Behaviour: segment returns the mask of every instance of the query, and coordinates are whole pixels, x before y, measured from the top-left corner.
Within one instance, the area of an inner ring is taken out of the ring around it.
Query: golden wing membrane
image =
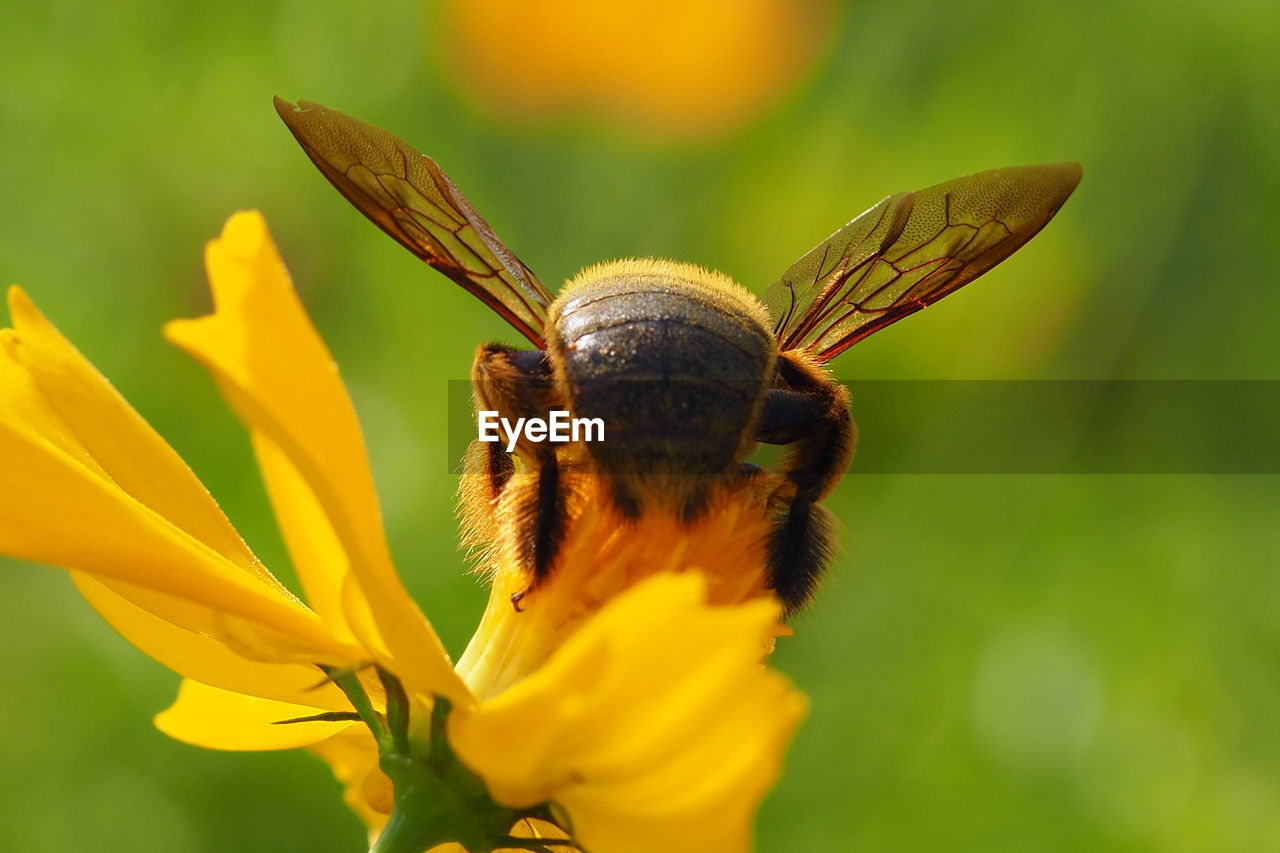
[[[977,173],[915,192],[891,195],[849,223],[794,263],[769,289],[767,299],[781,351],[804,349],[820,361],[827,361],[874,332],[945,297],[998,264],[1034,236],[1050,220],[1076,187],[1082,175],[1080,164],[1064,163],[1007,168]]]
[[[509,250],[435,162],[385,130],[308,101],[300,101],[296,106],[277,97],[274,103],[279,114],[315,165],[356,208],[402,245],[485,302],[539,348],[544,347],[543,332],[551,296],[535,275]]]

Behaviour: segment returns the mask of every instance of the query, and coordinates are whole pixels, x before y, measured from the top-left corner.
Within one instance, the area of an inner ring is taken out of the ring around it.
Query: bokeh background
[[[720,268],[758,291],[820,238],[885,194],[1000,165],[1070,159],[1085,163],[1082,187],[1043,235],[979,283],[847,352],[834,366],[854,391],[866,380],[1279,380],[1280,158],[1280,6],[1260,0],[1054,4],[851,2],[456,3],[221,2],[216,4],[51,2],[0,6],[0,279],[21,285],[191,463],[268,566],[290,573],[244,436],[203,373],[159,337],[163,321],[208,310],[200,250],[233,209],[263,209],[316,321],[341,364],[364,421],[395,555],[408,584],[456,654],[464,645],[486,597],[457,548],[446,446],[446,382],[465,378],[477,342],[516,336],[480,305],[371,228],[317,175],[272,111],[271,95],[317,100],[388,128],[438,158],[507,242],[549,283],[601,258],[664,255]],[[761,851],[1280,851],[1280,483],[1275,476],[1082,475],[1065,458],[1057,475],[852,475],[828,503],[843,524],[843,549],[824,594],[774,656],[814,705],[758,822]],[[173,696],[177,679],[112,635],[55,569],[0,564],[0,849],[29,851],[361,851],[362,831],[324,767],[305,753],[209,753],[166,740],[148,722]],[[1142,411],[1152,442],[1222,430],[1220,413],[1192,406],[1174,418]],[[914,419],[862,416],[864,460],[886,452],[909,453]],[[1134,414],[1103,405],[1052,425],[1086,443]]]

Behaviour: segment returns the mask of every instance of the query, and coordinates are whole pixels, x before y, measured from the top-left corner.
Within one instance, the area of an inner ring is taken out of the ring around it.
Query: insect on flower
[[[688,264],[650,259],[614,261],[586,268],[555,295],[506,247],[435,162],[385,131],[314,103],[276,101],[277,110],[314,163],[349,201],[395,240],[485,302],[534,345],[533,351],[493,343],[479,346],[472,375],[478,405],[512,420],[563,410],[607,423],[608,441],[568,447],[520,441],[514,455],[537,476],[520,494],[519,550],[530,586],[512,596],[515,604],[553,573],[566,525],[566,469],[605,476],[612,507],[623,520],[658,511],[692,524],[705,512],[717,492],[758,474],[746,461],[758,443],[784,445],[787,493],[777,508],[766,547],[769,584],[792,614],[810,599],[833,550],[828,512],[819,505],[851,464],[856,435],[847,389],[833,378],[824,364],[870,334],[952,293],[1005,259],[1045,227],[1082,177],[1078,163],[999,168],[886,198],[831,235],[789,267],[769,289],[765,303],[726,276]],[[490,444],[469,463],[480,467],[493,499],[514,484],[515,462],[499,444]]]
[[[252,552],[190,468],[16,286],[8,292],[12,325],[0,334],[0,554],[68,569],[84,597],[114,629],[144,652],[185,677],[176,700],[155,722],[168,736],[199,747],[240,751],[308,748],[328,762],[381,853],[512,850],[589,850],[595,853],[747,853],[756,809],[781,772],[782,756],[806,709],[805,698],[778,673],[760,664],[777,634],[778,602],[759,595],[759,565],[747,578],[741,567],[767,527],[750,502],[732,503],[705,520],[733,583],[717,584],[715,561],[691,547],[674,556],[662,541],[621,535],[606,513],[588,514],[574,525],[555,580],[625,573],[633,583],[581,602],[572,583],[547,583],[526,613],[516,613],[506,599],[521,580],[521,567],[506,555],[476,633],[456,667],[435,630],[400,583],[380,522],[380,506],[355,410],[330,353],[305,311],[260,213],[236,212],[204,252],[214,312],[167,324],[164,335],[209,371],[249,432],[271,503],[307,601],[288,590]],[[644,524],[671,527],[675,521],[651,516]]]

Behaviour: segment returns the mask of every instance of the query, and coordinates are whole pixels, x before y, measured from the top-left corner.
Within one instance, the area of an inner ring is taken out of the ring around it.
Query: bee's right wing
[[[891,195],[840,229],[792,265],[769,289],[767,299],[781,351],[802,350],[823,363],[872,333],[943,298],[997,265],[1033,237],[1055,214],[1080,181],[1081,169],[1075,162],[998,169],[970,175],[918,191]]]
[[[300,101],[297,106],[276,97],[275,108],[313,162],[343,196],[395,240],[485,302],[540,349],[544,347],[543,333],[551,295],[537,277],[509,250],[435,162],[384,130],[309,101]]]

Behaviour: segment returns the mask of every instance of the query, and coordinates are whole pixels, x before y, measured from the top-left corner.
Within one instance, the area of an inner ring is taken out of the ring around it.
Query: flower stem
[[[431,707],[428,739],[422,741],[411,736],[411,702],[400,680],[378,666],[377,674],[386,692],[386,715],[377,712],[358,676],[358,671],[326,669],[326,676],[347,695],[357,716],[368,726],[378,745],[380,768],[393,784],[394,796],[390,818],[369,853],[417,853],[447,842],[456,842],[474,853],[482,853],[506,847],[544,853],[558,853],[551,848],[570,847],[570,842],[515,838],[508,833],[513,825],[525,818],[551,819],[546,807],[518,810],[499,805],[489,795],[482,781],[462,764],[448,743],[445,726],[452,705],[442,697],[435,697]]]
[[[398,678],[379,670],[387,695],[387,711],[380,741],[380,767],[394,787],[392,815],[369,853],[419,853],[444,842],[455,842],[476,853],[508,847],[554,853],[539,839],[518,839],[519,844],[509,844],[511,827],[523,818],[545,815],[545,808],[517,810],[494,803],[482,781],[459,761],[448,742],[444,728],[451,706],[443,697],[436,697],[431,710],[429,738],[424,741],[411,738],[409,728],[410,702]]]
[[[373,707],[356,671],[348,670],[337,670],[321,667],[327,677],[341,689],[351,702],[354,710],[368,727],[379,745],[380,751],[384,751],[389,743],[388,731],[382,718]]]
[[[412,751],[409,737],[410,715],[410,702],[402,684],[398,679],[379,667],[377,673],[386,693],[387,701],[386,723],[396,752],[407,755]]]

